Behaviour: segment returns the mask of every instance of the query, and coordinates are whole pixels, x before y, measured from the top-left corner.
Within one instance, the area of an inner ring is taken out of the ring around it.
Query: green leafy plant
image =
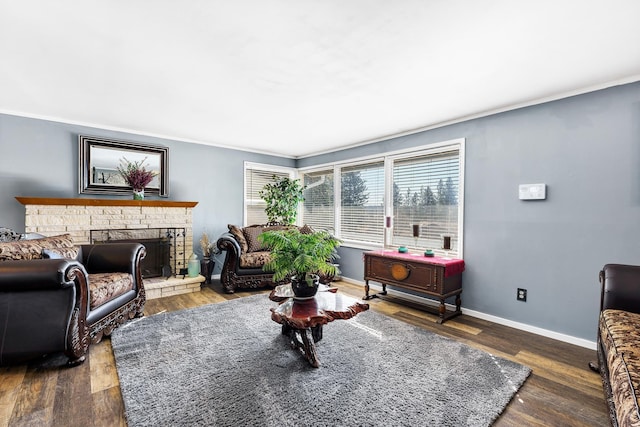
[[[303,234],[296,228],[285,230],[263,232],[259,237],[270,250],[270,261],[263,266],[264,271],[274,271],[273,281],[277,282],[289,276],[296,276],[299,281],[308,283],[311,287],[313,280],[311,275],[318,274],[335,275],[339,273],[338,268],[330,262],[338,258],[337,249],[342,242],[325,231],[320,231],[307,234]]]
[[[267,205],[265,209],[269,223],[294,224],[296,219],[298,203],[304,199],[303,195],[304,187],[298,179],[292,179],[288,177],[281,177],[279,178],[273,175],[274,182],[266,184],[259,193]]]

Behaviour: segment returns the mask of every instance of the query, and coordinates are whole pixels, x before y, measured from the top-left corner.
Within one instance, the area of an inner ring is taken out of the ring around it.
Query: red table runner
[[[366,253],[373,255],[382,256],[388,258],[417,262],[421,262],[444,266],[445,270],[444,276],[447,277],[462,273],[466,267],[463,259],[445,258],[435,256],[433,257],[427,257],[422,254],[414,253],[401,253],[396,250],[377,250],[375,251],[369,251]]]

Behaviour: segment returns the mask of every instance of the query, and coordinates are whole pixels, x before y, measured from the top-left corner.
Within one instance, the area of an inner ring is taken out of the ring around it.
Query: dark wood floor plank
[[[76,367],[59,369],[58,373],[53,410],[53,426],[82,427],[92,425],[94,417],[92,405],[87,405],[87,399],[90,403],[91,397],[90,364],[86,362]]]
[[[103,390],[96,393],[92,394],[91,399],[94,416],[92,427],[127,427],[124,408],[124,405],[119,387],[114,387],[109,389]]]
[[[26,374],[27,367],[25,364],[20,366],[14,366],[0,367],[0,427],[7,427],[11,417]]]
[[[41,361],[37,361],[35,367],[32,365],[28,368],[23,381],[23,387],[16,397],[16,401],[9,425],[13,427],[30,426],[40,426],[44,427],[53,425],[53,412],[59,372],[67,368],[62,364],[58,364],[58,368],[53,368],[38,366]]]

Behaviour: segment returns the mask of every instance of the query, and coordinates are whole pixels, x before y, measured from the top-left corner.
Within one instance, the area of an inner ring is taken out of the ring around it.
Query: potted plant
[[[325,231],[314,232],[306,234],[300,232],[298,228],[292,228],[287,230],[269,231],[262,233],[259,237],[270,250],[270,260],[263,266],[264,271],[274,271],[273,281],[277,282],[290,276],[292,289],[297,298],[309,298],[314,296],[317,291],[319,283],[319,274],[334,275],[339,273],[337,266],[330,262],[338,258],[336,249],[340,246],[341,241],[337,239]]]
[[[144,189],[153,179],[157,174],[157,172],[151,171],[147,171],[145,165],[146,157],[140,161],[134,161],[132,162],[123,157],[120,161],[121,164],[118,167],[118,171],[124,180],[133,190],[133,200],[144,200]]]
[[[269,224],[283,224],[287,225],[294,224],[297,214],[297,208],[300,201],[304,200],[303,195],[304,188],[299,179],[292,179],[288,177],[281,177],[279,178],[273,175],[274,182],[266,184],[259,193],[267,205],[265,209]]]

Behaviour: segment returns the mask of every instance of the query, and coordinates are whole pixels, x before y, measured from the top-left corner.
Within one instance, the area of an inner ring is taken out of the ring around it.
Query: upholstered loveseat
[[[145,254],[144,246],[137,243],[118,243],[74,246],[70,235],[0,243],[0,364],[16,363],[52,353],[63,352],[69,357],[69,363],[73,365],[83,362],[90,343],[96,343],[105,335],[109,335],[117,325],[142,313],[146,298],[140,270],[140,262]]]
[[[590,363],[590,367],[601,374],[605,398],[608,405],[612,426],[640,426],[639,400],[640,396],[640,266],[613,264],[606,264],[599,275],[601,286],[601,308],[598,325],[597,344],[598,363]]]
[[[230,224],[228,226],[229,232],[222,234],[217,242],[217,248],[226,253],[221,272],[221,281],[224,291],[228,293],[234,293],[236,289],[272,287],[279,283],[273,283],[273,273],[264,271],[263,266],[269,259],[269,251],[258,237],[262,232],[277,230],[282,230],[296,226],[282,225],[253,225],[245,227],[240,227]],[[307,225],[299,227],[300,233],[314,233],[313,229]],[[319,280],[323,283],[331,282],[333,277],[321,276]]]

